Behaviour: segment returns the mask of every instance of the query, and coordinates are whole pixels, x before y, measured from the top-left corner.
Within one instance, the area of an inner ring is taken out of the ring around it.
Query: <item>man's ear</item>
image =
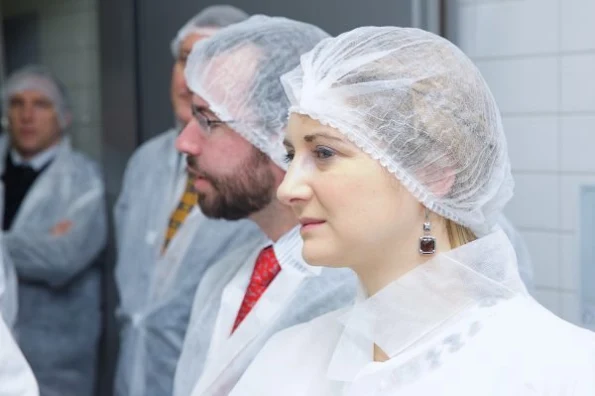
[[[63,122],[62,129],[65,129],[69,127],[72,123],[73,119],[72,114],[70,111],[66,111],[63,117]]]

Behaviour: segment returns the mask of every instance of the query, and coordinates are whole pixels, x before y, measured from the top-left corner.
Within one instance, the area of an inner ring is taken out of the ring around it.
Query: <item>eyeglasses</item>
[[[213,120],[209,119],[205,114],[203,114],[202,110],[199,106],[191,105],[191,111],[193,116],[197,121],[201,129],[209,136],[212,132],[212,128],[222,125],[231,124],[235,122],[234,120],[229,121]]]

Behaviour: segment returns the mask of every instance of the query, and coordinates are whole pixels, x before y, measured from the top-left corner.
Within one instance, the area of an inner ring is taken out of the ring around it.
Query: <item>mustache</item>
[[[216,181],[211,176],[202,170],[198,164],[196,157],[188,156],[186,158],[187,167],[191,170],[191,173],[198,177],[211,181],[212,184]]]
[[[187,156],[186,159],[187,167],[194,173],[198,176],[203,177],[204,173],[201,169],[196,158],[191,156]]]

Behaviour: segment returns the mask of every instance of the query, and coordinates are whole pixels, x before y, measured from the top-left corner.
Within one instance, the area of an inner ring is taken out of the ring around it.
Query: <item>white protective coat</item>
[[[339,396],[423,396],[427,395],[492,396],[512,395],[587,396],[595,394],[595,335],[563,321],[543,308],[527,294],[518,274],[514,251],[508,239],[501,230],[436,257],[400,278],[370,298],[361,293],[353,307],[337,311],[282,332],[272,338],[245,373],[230,395]],[[387,362],[373,362],[373,344],[382,348],[390,358]]]

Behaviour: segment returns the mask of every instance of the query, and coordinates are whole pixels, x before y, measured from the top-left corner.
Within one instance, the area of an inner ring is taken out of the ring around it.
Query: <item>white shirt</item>
[[[44,167],[48,163],[55,158],[57,154],[61,147],[61,144],[56,144],[35,155],[31,158],[26,160],[14,149],[10,150],[11,159],[14,165],[28,165],[32,167],[35,171],[38,171]]]
[[[338,395],[388,395],[411,396],[442,395],[470,396],[553,395],[595,395],[595,335],[565,322],[553,315],[528,296],[520,280],[514,259],[514,252],[504,233],[500,231],[435,258],[400,278],[372,297],[361,296],[353,307],[337,311],[279,333],[269,341],[231,392],[230,396],[249,395],[319,396]],[[373,362],[374,343],[390,357],[386,362]]]

